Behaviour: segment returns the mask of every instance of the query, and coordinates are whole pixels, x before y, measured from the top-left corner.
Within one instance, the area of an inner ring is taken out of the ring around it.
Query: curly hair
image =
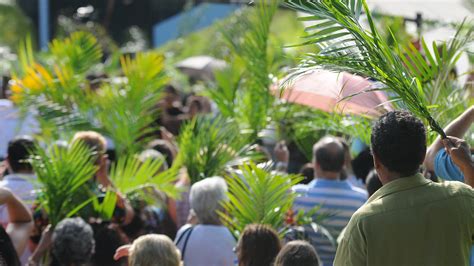
[[[89,262],[94,251],[95,243],[93,235],[93,231],[90,225],[86,223],[80,218],[69,218],[61,221],[54,230],[52,238],[53,241],[52,246],[52,251],[54,256],[61,265],[81,265]]]
[[[412,175],[417,172],[425,157],[426,151],[426,132],[424,124],[417,118],[410,113],[405,111],[393,111],[385,114],[376,122],[372,130],[371,139],[372,152],[388,170],[398,173],[404,176]]]

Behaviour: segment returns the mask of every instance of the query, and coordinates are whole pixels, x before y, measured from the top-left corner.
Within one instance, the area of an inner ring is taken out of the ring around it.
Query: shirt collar
[[[397,179],[390,182],[384,185],[378,190],[368,199],[367,203],[374,201],[389,195],[395,193],[406,190],[416,187],[425,185],[431,182],[431,180],[426,179],[423,175],[418,173],[414,175]]]

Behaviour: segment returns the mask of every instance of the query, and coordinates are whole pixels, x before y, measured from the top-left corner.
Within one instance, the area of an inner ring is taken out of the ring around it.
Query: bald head
[[[314,158],[316,163],[322,171],[333,172],[341,172],[343,168],[345,160],[345,153],[343,144],[337,138],[328,136],[323,138],[319,141],[313,146],[313,152]]]

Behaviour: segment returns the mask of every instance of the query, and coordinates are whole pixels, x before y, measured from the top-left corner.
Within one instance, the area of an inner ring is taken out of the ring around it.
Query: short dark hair
[[[295,265],[302,266],[317,266],[321,264],[319,257],[315,249],[312,245],[305,241],[300,240],[296,240],[287,243],[281,250],[277,257],[274,266],[291,266]]]
[[[392,111],[383,115],[375,124],[372,130],[371,139],[372,152],[389,171],[398,173],[404,176],[414,175],[418,170],[425,157],[426,151],[426,132],[424,124],[417,118],[407,111]]]
[[[380,180],[376,171],[375,170],[371,170],[373,171],[370,171],[366,178],[366,186],[369,197],[373,195],[376,191],[382,187],[383,185]]]
[[[31,170],[32,168],[28,160],[30,156],[31,152],[33,152],[35,147],[35,143],[32,137],[27,135],[23,135],[13,138],[8,144],[8,148],[7,152],[8,158],[8,162],[13,171],[16,172],[22,170]]]
[[[281,248],[281,243],[277,233],[270,226],[259,224],[251,224],[246,226],[240,237],[237,249],[238,260],[240,266],[272,266],[274,260]]]
[[[107,265],[111,266],[118,265],[123,265],[124,259],[117,261],[113,259],[116,249],[125,244],[116,225],[112,224],[104,223],[92,223],[91,226],[93,230],[94,234],[95,245],[100,248],[96,248],[91,260],[93,265]]]
[[[314,145],[313,150],[315,160],[323,171],[334,172],[339,172],[343,169],[345,161],[345,152],[343,144],[338,139],[333,137],[328,136],[323,138]]]
[[[168,167],[171,167],[175,158],[174,157],[172,149],[174,148],[172,146],[173,144],[166,140],[160,139],[156,139],[152,141],[147,145],[148,150],[149,149],[153,149],[159,152],[165,157]]]

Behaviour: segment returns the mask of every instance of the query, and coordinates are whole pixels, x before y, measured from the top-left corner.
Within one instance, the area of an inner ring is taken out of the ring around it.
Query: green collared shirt
[[[435,183],[418,174],[413,176],[398,179],[386,184],[369,198],[366,204],[359,209],[352,217],[345,231],[337,251],[334,265],[369,265],[384,266],[395,265],[399,266],[446,265],[468,265],[469,261],[470,248],[474,239],[474,190],[465,184],[458,182]]]

